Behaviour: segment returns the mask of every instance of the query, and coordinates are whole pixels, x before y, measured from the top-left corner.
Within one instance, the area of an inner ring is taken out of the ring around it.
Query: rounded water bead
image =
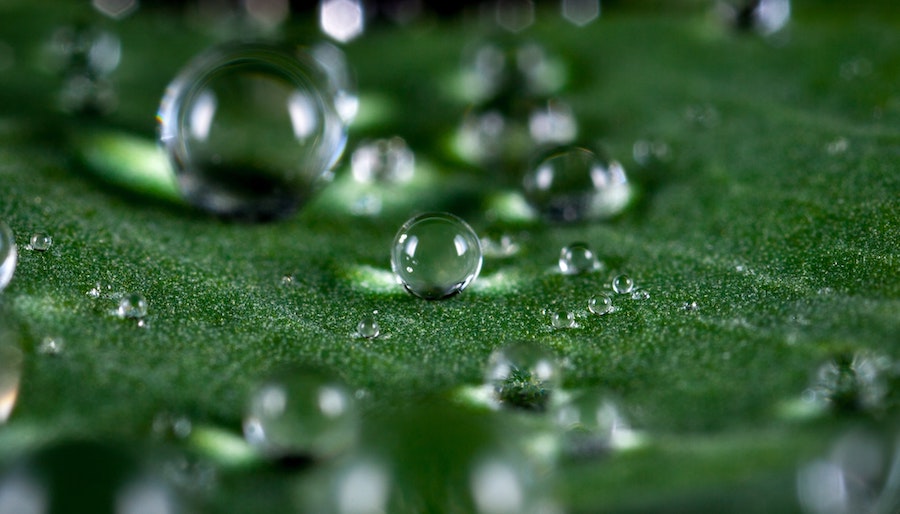
[[[627,294],[631,293],[634,289],[635,284],[633,280],[630,276],[623,274],[614,277],[612,281],[612,288],[616,293],[621,294]]]
[[[486,381],[493,387],[497,400],[503,405],[521,409],[543,411],[547,407],[553,392],[561,384],[561,373],[558,361],[549,351],[533,343],[523,342],[511,344],[496,350],[490,356],[486,373]]]
[[[558,264],[561,272],[565,274],[574,274],[585,273],[597,270],[601,268],[601,264],[594,253],[587,244],[580,242],[576,242],[562,248],[560,255]]]
[[[343,152],[346,140],[346,125],[337,110],[328,76],[316,59],[300,50],[260,43],[232,43],[211,48],[193,59],[169,85],[159,108],[160,141],[169,159],[184,197],[191,203],[219,215],[249,219],[269,219],[287,216],[308,200],[319,185],[330,177],[331,171]]]
[[[550,317],[550,323],[553,328],[558,329],[572,328],[575,327],[575,317],[573,311],[560,310],[551,312]]]
[[[373,316],[366,316],[360,320],[357,326],[357,335],[367,339],[372,339],[378,337],[380,334],[380,326]]]
[[[588,308],[591,313],[600,316],[610,313],[613,309],[612,300],[609,295],[603,294],[591,296],[588,302]]]
[[[397,233],[392,246],[391,261],[393,271],[407,291],[417,296],[431,300],[444,298],[460,292],[478,276],[482,263],[482,251],[479,239],[470,226],[463,220],[449,213],[426,213],[408,220]]]
[[[263,453],[272,457],[327,457],[332,456],[348,448],[355,442],[357,433],[357,414],[352,394],[344,384],[335,377],[315,369],[292,369],[283,370],[271,376],[252,392],[243,425],[245,439]]]
[[[18,255],[14,237],[10,228],[0,219],[0,292],[10,283],[16,267]]]
[[[42,252],[49,250],[52,245],[52,238],[50,235],[43,233],[36,233],[31,236],[30,241],[30,248],[35,251]]]
[[[119,317],[124,318],[140,319],[147,315],[148,307],[148,303],[144,296],[139,293],[128,293],[119,302],[116,313]]]
[[[608,218],[622,211],[630,199],[631,191],[623,167],[616,161],[606,159],[587,149],[579,147],[558,147],[538,156],[536,163],[524,177],[523,184],[525,197],[529,204],[547,220],[559,222],[575,222]]]

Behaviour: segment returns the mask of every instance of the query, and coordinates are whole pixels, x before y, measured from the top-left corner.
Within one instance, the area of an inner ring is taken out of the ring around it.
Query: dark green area
[[[425,497],[443,457],[453,466],[483,443],[449,435],[454,422],[485,421],[483,412],[448,413],[390,415],[398,405],[414,406],[456,387],[480,385],[489,353],[508,341],[535,340],[565,360],[564,388],[600,388],[618,397],[628,418],[647,437],[644,446],[600,459],[567,463],[543,479],[572,510],[796,512],[795,475],[798,464],[824,454],[833,438],[858,423],[896,431],[898,396],[895,377],[879,409],[858,409],[853,390],[841,390],[837,405],[853,407],[806,415],[792,410],[823,362],[864,351],[900,359],[900,90],[900,16],[892,3],[804,2],[797,5],[787,33],[772,40],[731,32],[695,2],[657,12],[648,5],[610,4],[599,21],[580,31],[549,15],[523,34],[562,56],[570,74],[563,96],[577,113],[582,142],[602,145],[624,165],[639,193],[633,206],[616,220],[595,224],[549,225],[515,216],[503,207],[508,192],[487,187],[498,179],[461,161],[447,147],[466,105],[452,95],[462,47],[488,34],[467,20],[435,20],[404,28],[379,27],[346,48],[362,93],[361,125],[351,128],[350,149],[363,138],[402,135],[416,152],[417,177],[411,184],[382,190],[385,208],[378,217],[356,217],[349,207],[366,189],[351,182],[345,158],[334,183],[291,219],[262,225],[221,221],[171,200],[171,186],[124,181],[84,162],[95,131],[153,138],[157,105],[167,82],[194,53],[227,37],[224,29],[148,8],[114,25],[68,3],[56,8],[9,1],[0,8],[0,39],[13,50],[14,64],[0,72],[0,216],[15,232],[21,258],[13,281],[0,298],[24,332],[25,362],[18,405],[0,432],[0,460],[45,441],[88,436],[143,446],[157,412],[183,413],[197,426],[240,436],[242,412],[252,384],[281,365],[303,363],[331,368],[355,389],[366,390],[365,417],[397,438],[377,445],[408,463],[402,472]],[[396,229],[421,210],[450,210],[478,231],[512,232],[522,249],[512,258],[486,258],[480,279],[461,294],[441,302],[422,301],[391,282],[389,252]],[[123,41],[123,61],[112,77],[120,102],[114,115],[87,120],[58,113],[54,104],[60,78],[44,68],[42,46],[56,27],[73,19],[77,11],[117,32]],[[283,511],[290,502],[297,474],[281,467],[226,467],[211,504],[222,511]],[[576,241],[588,242],[608,268],[600,273],[567,277],[554,270],[561,247]],[[599,318],[587,312],[588,298],[609,289],[610,278],[626,271],[651,298],[613,297],[617,311]],[[150,303],[146,327],[115,317],[116,295],[140,291]],[[667,157],[641,165],[631,157],[636,140],[663,141],[670,148]],[[578,329],[552,330],[543,308],[575,310]],[[371,340],[354,337],[358,321],[375,310],[383,336]],[[53,247],[42,254],[25,250],[31,232],[52,234]],[[302,42],[319,37],[310,20],[301,20],[287,31]],[[40,355],[36,349],[45,336],[66,341],[59,356]],[[221,462],[226,460],[195,437],[181,444]],[[441,435],[409,445],[418,424]],[[412,510],[451,494],[443,490],[408,506]],[[99,299],[85,294],[100,284]]]

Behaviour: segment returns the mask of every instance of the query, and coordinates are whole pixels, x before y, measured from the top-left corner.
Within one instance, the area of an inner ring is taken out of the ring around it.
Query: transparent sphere
[[[608,294],[599,294],[591,297],[588,302],[588,308],[591,313],[600,316],[610,313],[613,309],[612,300]]]
[[[261,43],[239,43],[213,47],[194,58],[169,85],[159,108],[160,141],[168,156],[184,197],[193,204],[222,216],[263,220],[287,216],[308,200],[318,185],[330,176],[330,171],[342,155],[346,141],[346,126],[336,107],[333,87],[319,62],[305,52]]]
[[[268,378],[252,393],[243,425],[245,439],[264,453],[273,457],[307,456],[312,457],[330,457],[348,448],[356,441],[357,427],[357,413],[351,392],[339,379],[317,370],[291,367]]]
[[[11,280],[16,267],[18,255],[14,237],[10,228],[0,219],[0,292],[8,285]]]
[[[365,316],[357,323],[357,335],[362,338],[371,339],[378,337],[381,332],[380,326],[376,319],[372,316]]]
[[[622,274],[617,276],[613,278],[612,283],[612,288],[616,293],[623,294],[628,294],[633,291],[635,286],[634,281],[630,276]]]
[[[486,372],[486,381],[493,386],[496,397],[501,404],[520,409],[542,411],[546,409],[553,391],[558,388],[561,382],[561,371],[558,361],[552,353],[537,344],[524,342],[510,344],[494,351],[490,356]]]
[[[36,233],[31,236],[30,241],[30,248],[35,251],[42,252],[49,250],[52,245],[52,237],[45,233]]]
[[[431,300],[444,298],[460,292],[478,276],[482,263],[482,250],[478,236],[465,221],[449,213],[426,213],[408,220],[400,229],[395,237],[392,248],[391,261],[393,271],[405,288],[414,295]]]
[[[558,263],[561,272],[565,274],[575,274],[591,272],[601,268],[599,261],[594,253],[587,244],[578,242],[562,247]]]
[[[115,313],[122,318],[128,318],[139,319],[144,317],[147,315],[148,307],[147,301],[143,295],[139,293],[129,293],[120,300]]]
[[[523,183],[524,194],[530,205],[548,220],[558,222],[575,222],[608,218],[622,211],[630,199],[631,191],[623,168],[617,161],[605,159],[591,151],[580,147],[559,147],[540,155],[533,167],[526,173]]]

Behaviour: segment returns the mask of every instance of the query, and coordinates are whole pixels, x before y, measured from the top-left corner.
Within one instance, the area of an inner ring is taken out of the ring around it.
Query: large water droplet
[[[18,255],[17,249],[12,231],[1,219],[0,222],[0,291],[6,288],[13,276],[16,267]]]
[[[414,177],[415,157],[412,151],[401,137],[396,136],[388,139],[380,139],[361,143],[354,151],[351,157],[351,165],[353,177],[359,182],[391,184],[408,182]]]
[[[265,454],[272,457],[330,457],[347,449],[355,442],[357,433],[357,414],[352,394],[340,380],[321,371],[309,369],[286,369],[271,376],[252,392],[243,425],[246,440]]]
[[[562,248],[558,263],[560,271],[565,274],[576,274],[592,272],[601,269],[601,263],[589,246],[585,243],[580,242],[576,242]]]
[[[460,292],[478,276],[482,263],[482,252],[479,239],[470,226],[463,220],[449,213],[426,213],[408,220],[396,234],[392,248],[391,261],[393,271],[405,288],[412,294],[430,300],[444,298]]]
[[[139,293],[130,293],[122,297],[118,305],[116,312],[117,316],[124,318],[140,319],[146,316],[148,311],[148,305],[147,301],[143,295]]]
[[[602,158],[590,150],[577,147],[562,147],[543,154],[537,159],[537,164],[526,174],[523,184],[525,196],[531,206],[550,221],[573,222],[608,218],[622,211],[631,197],[631,191],[623,168],[618,162]]]
[[[213,47],[194,58],[170,84],[159,108],[160,139],[175,172],[183,194],[189,202],[220,215],[252,219],[269,219],[287,216],[309,199],[318,185],[330,176],[331,169],[342,154],[346,140],[346,126],[337,111],[328,77],[316,60],[307,54],[272,45],[252,43],[239,43]]]
[[[614,277],[612,281],[612,288],[616,293],[621,294],[627,294],[631,293],[634,289],[635,285],[633,280],[629,275],[621,274]]]
[[[510,344],[494,351],[489,358],[486,374],[486,381],[492,385],[497,399],[502,405],[520,409],[541,411],[546,409],[553,393],[561,384],[560,368],[556,358],[547,350],[535,344],[522,342]]]
[[[29,248],[34,251],[43,252],[49,250],[52,245],[52,237],[45,233],[39,232],[32,235],[30,239]]]

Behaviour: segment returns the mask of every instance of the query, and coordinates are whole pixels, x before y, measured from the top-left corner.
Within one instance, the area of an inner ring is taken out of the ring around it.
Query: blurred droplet
[[[125,18],[137,10],[139,5],[138,0],[92,0],[93,7],[99,12],[104,15],[117,20]]]
[[[338,42],[345,43],[355,39],[363,33],[365,26],[364,6],[360,0],[322,0],[319,7],[320,21],[320,27],[324,33]]]
[[[667,161],[670,151],[669,145],[665,141],[659,140],[646,140],[642,139],[637,141],[633,144],[632,151],[633,157],[636,163],[642,166],[648,166],[657,163]]]
[[[519,252],[520,246],[513,236],[508,233],[501,233],[497,234],[490,234],[480,237],[481,244],[484,256],[492,258],[504,258],[512,256]]]
[[[884,408],[884,400],[889,392],[889,383],[893,375],[897,373],[893,363],[888,356],[866,351],[859,351],[852,354],[840,354],[819,367],[810,390],[815,400],[824,402],[832,408],[838,411],[859,412],[875,412]]]
[[[844,137],[840,137],[830,142],[826,146],[826,150],[829,155],[837,155],[846,152],[849,146],[848,140]]]
[[[38,347],[38,353],[45,355],[50,355],[54,356],[62,353],[65,347],[64,341],[60,338],[47,336],[42,339],[40,344]]]
[[[155,414],[152,424],[152,430],[155,437],[163,439],[185,439],[190,435],[193,430],[193,424],[191,420],[187,415],[177,414],[167,411],[163,411]]]
[[[616,403],[598,390],[581,390],[568,395],[565,401],[554,410],[554,417],[557,424],[564,433],[566,450],[574,456],[585,457],[606,453],[612,450],[632,447],[638,442],[638,435],[632,428]]]
[[[577,122],[571,107],[559,100],[550,100],[545,103],[540,104],[530,112],[528,123],[531,138],[538,144],[567,144],[574,141],[578,132]]]
[[[768,36],[780,31],[786,26],[790,19],[791,11],[790,0],[722,0],[717,4],[717,9],[722,17],[735,28],[742,30],[752,30],[764,36]]]
[[[363,141],[354,151],[351,157],[351,167],[353,176],[358,182],[390,184],[409,182],[413,177],[415,169],[415,157],[412,151],[407,145],[404,139],[398,136],[386,139],[379,139],[372,141]]]
[[[333,456],[349,448],[356,441],[357,427],[357,414],[352,394],[338,378],[314,369],[285,369],[269,377],[252,392],[243,425],[245,440],[269,457],[306,457],[321,458]]]
[[[9,319],[0,319],[0,424],[5,423],[10,416],[18,398],[22,368],[24,358],[18,343],[19,338],[18,329]],[[8,317],[8,313],[2,312],[4,318]]]
[[[336,514],[379,514],[388,512],[387,508],[392,478],[386,466],[380,461],[373,458],[357,458],[338,472],[333,485],[333,492]]]
[[[326,42],[322,42],[317,44],[310,49],[311,56],[322,66],[328,78],[334,100],[336,110],[345,124],[350,124],[356,117],[359,106],[359,100],[355,77],[350,65],[343,51],[335,45]]]
[[[18,257],[18,253],[13,233],[6,223],[0,220],[0,293],[4,290],[11,281],[16,268]]]
[[[270,30],[280,25],[287,20],[290,14],[290,6],[288,0],[243,0],[244,7],[249,17],[266,30]]]
[[[502,28],[510,32],[517,33],[522,31],[531,26],[534,22],[534,2],[531,0],[496,0],[495,9],[495,15],[496,23]]]
[[[141,319],[147,315],[148,309],[148,303],[145,297],[139,293],[128,293],[122,297],[116,310],[116,315],[121,318]]]
[[[477,514],[519,514],[525,511],[527,504],[527,490],[528,486],[521,475],[523,469],[512,461],[496,458],[490,458],[476,464],[471,475],[471,488]]]
[[[595,20],[600,16],[601,8],[600,0],[561,0],[561,10],[563,18],[579,27],[585,26]]]
[[[486,370],[486,380],[493,388],[497,399],[501,405],[527,410],[544,411],[549,403],[554,390],[558,388],[561,381],[561,371],[556,358],[547,350],[533,343],[522,342],[508,345],[497,349],[491,354]]]

